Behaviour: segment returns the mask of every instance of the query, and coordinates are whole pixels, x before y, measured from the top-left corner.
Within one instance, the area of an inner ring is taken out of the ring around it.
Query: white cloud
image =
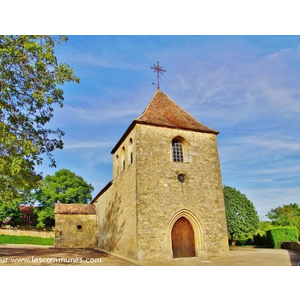
[[[89,65],[97,67],[123,69],[138,70],[142,69],[141,68],[138,64],[129,62],[116,57],[112,57],[109,55],[102,55],[99,53],[98,55],[86,53],[79,53],[81,54],[70,56],[70,60],[74,62],[81,63],[85,65]]]
[[[247,54],[237,51],[222,56],[215,49],[209,56],[206,52],[206,57],[195,59],[193,51],[184,55],[176,57],[176,63],[172,62],[176,67],[174,74],[168,81],[168,88],[175,94],[174,99],[180,102],[190,112],[195,114],[199,119],[218,120],[217,124],[223,124],[229,126],[234,126],[242,122],[260,121],[266,116],[274,118],[274,122],[281,122],[284,118],[293,116],[296,118],[300,110],[300,73],[298,68],[294,66],[293,61],[299,59],[299,48],[295,49],[286,49],[270,54],[251,53],[251,49],[247,49]],[[292,120],[300,125],[300,120]],[[192,61],[192,64],[186,63]]]
[[[120,107],[109,107],[104,104],[103,106],[98,106],[100,105],[94,107],[90,106],[82,107],[74,107],[67,105],[64,108],[64,112],[61,116],[61,119],[65,120],[65,119],[69,120],[74,123],[98,123],[98,124],[110,121],[111,120],[116,120],[120,121],[121,118],[126,117],[132,116],[134,118],[138,116],[142,112],[135,108],[131,108],[125,105]]]
[[[265,219],[268,219],[264,216],[273,208],[276,208],[283,205],[287,205],[291,203],[297,203],[300,205],[299,195],[300,193],[300,188],[296,187],[281,187],[265,188],[267,187],[255,188],[251,187],[251,189],[244,189],[244,192],[247,196],[254,204],[259,213],[259,215]]]
[[[133,77],[128,87],[118,81],[120,70],[112,70],[117,68],[138,69],[141,62],[146,63],[157,55],[168,72],[162,78],[162,90],[201,122],[220,131],[219,142],[219,150],[224,183],[231,185],[239,189],[253,200],[260,214],[267,213],[271,207],[277,207],[283,203],[294,202],[299,198],[299,189],[292,187],[299,185],[300,158],[298,154],[300,149],[300,117],[300,89],[299,48],[275,47],[271,49],[264,43],[257,45],[242,37],[236,39],[228,37],[220,40],[216,38],[213,43],[191,42],[184,46],[158,48],[157,52],[144,48],[144,53],[138,53],[135,58],[131,52],[130,58],[102,43],[88,53],[82,55],[83,49],[87,52],[91,43],[79,50],[71,57],[81,67],[85,64],[83,80],[88,79],[91,73],[94,77],[100,72],[116,72],[116,81],[113,77],[110,87],[88,85],[88,95],[79,95],[67,103],[57,121],[73,129],[68,137],[72,139],[65,146],[66,152],[73,155],[91,170],[97,165],[99,169],[108,168],[111,158],[108,147],[114,146],[115,142],[99,142],[100,131],[104,133],[106,140],[117,140],[134,118],[140,115],[155,91],[149,81],[149,86],[137,86],[136,81],[137,77]],[[147,73],[146,66],[145,71],[146,75],[136,74],[132,76],[144,76],[144,82],[148,82],[151,73]],[[76,129],[80,129],[83,140],[77,134]],[[97,141],[93,140],[95,132],[99,133]],[[107,133],[108,129],[118,127],[118,129]],[[85,74],[87,67],[90,73]],[[86,127],[86,133],[81,129]],[[154,73],[151,81],[155,80]],[[228,43],[229,38],[233,43]]]
[[[67,150],[73,149],[72,150],[76,149],[89,148],[108,148],[113,146],[114,144],[114,142],[106,142],[88,141],[83,141],[71,142],[65,141],[63,150],[64,149]]]
[[[300,141],[296,141],[284,138],[284,137],[279,138],[281,137],[271,139],[258,137],[252,137],[248,138],[244,138],[243,140],[245,144],[246,143],[250,144],[254,146],[257,146],[265,148],[272,150],[286,150],[295,151],[300,150]]]

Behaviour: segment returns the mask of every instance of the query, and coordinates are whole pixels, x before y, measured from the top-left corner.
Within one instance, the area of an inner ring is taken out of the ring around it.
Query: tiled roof
[[[204,125],[195,119],[172,100],[164,93],[160,90],[157,91],[147,107],[141,116],[134,120],[138,123],[167,127],[180,129],[197,131],[209,133],[218,134],[218,131],[215,130]]]
[[[96,211],[94,205],[90,204],[55,204],[55,214],[96,214]]]
[[[36,207],[32,206],[20,206],[19,208],[22,213],[27,214],[25,213],[29,214],[34,212],[34,208]]]
[[[145,110],[142,115],[135,119],[128,128],[114,148],[112,149],[111,154],[114,154],[115,152],[126,138],[136,124],[145,124],[147,125],[163,127],[201,132],[206,133],[218,134],[219,132],[213,129],[206,126],[198,121],[189,114],[178,105],[164,93],[159,89],[158,89]]]

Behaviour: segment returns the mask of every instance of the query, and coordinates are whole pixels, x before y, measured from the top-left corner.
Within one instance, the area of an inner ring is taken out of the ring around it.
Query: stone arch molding
[[[182,217],[186,218],[191,224],[194,231],[195,245],[195,252],[197,257],[203,256],[202,255],[203,251],[205,251],[204,247],[203,238],[203,230],[200,222],[196,216],[195,214],[194,214],[190,211],[186,209],[182,209],[174,214],[172,218],[170,219],[168,233],[168,239],[170,244],[169,246],[172,252],[172,239],[171,235],[172,229],[177,220],[181,218]]]

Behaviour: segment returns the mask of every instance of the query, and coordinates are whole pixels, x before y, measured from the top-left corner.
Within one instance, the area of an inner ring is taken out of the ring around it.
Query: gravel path
[[[134,263],[116,257],[95,249],[63,249],[44,246],[16,245],[0,244],[0,266],[7,266],[11,265],[18,266],[60,266],[64,265],[91,266],[130,266]],[[143,262],[136,262],[135,265],[154,266],[296,266],[300,258],[300,252],[292,251],[288,250],[247,247],[233,247],[227,257],[213,258],[207,261],[201,261],[196,258],[190,258],[174,259],[169,261]]]

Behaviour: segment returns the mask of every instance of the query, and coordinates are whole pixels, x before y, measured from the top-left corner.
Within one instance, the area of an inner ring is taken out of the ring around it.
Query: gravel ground
[[[251,247],[232,247],[228,256],[224,257],[215,258],[205,261],[201,261],[196,258],[189,258],[175,259],[168,261],[160,261],[152,262],[148,261],[138,262],[132,262],[116,257],[95,249],[63,249],[44,246],[20,245],[16,245],[0,244],[0,266],[60,266],[64,265],[73,266],[129,266],[133,265],[154,266],[296,266],[300,258],[300,252],[291,251],[289,250],[257,248]]]

